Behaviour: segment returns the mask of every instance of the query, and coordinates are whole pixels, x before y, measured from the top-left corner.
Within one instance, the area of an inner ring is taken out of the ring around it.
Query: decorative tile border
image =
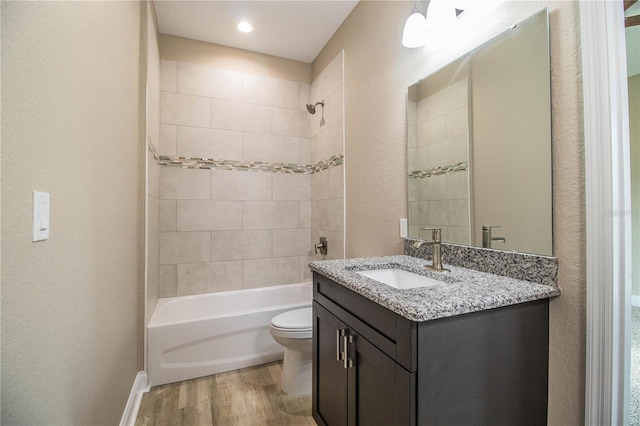
[[[463,171],[468,169],[468,162],[463,162],[452,165],[437,167],[437,168],[426,170],[417,170],[409,172],[408,175],[409,178],[425,178],[430,177],[435,175],[439,175],[459,171]]]
[[[551,286],[557,287],[557,279],[558,259],[554,257],[521,253],[479,248],[445,243],[441,244],[443,263],[489,273]],[[413,243],[419,240],[411,239],[404,239],[404,255],[425,259],[431,259],[431,245],[425,245],[418,249],[413,247]]]
[[[159,155],[152,143],[148,139],[148,148],[160,166],[169,166],[193,169],[214,169],[279,173],[296,174],[306,174],[311,175],[331,168],[343,164],[344,160],[344,154],[334,155],[325,160],[320,161],[313,165],[305,164],[252,161],[226,160],[209,159],[196,157],[164,156]]]

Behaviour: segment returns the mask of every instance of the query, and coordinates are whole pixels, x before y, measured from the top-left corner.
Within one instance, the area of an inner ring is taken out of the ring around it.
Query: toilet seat
[[[295,338],[300,338],[300,339],[312,337],[312,308],[310,307],[285,312],[274,317],[271,322],[271,332],[282,337]]]

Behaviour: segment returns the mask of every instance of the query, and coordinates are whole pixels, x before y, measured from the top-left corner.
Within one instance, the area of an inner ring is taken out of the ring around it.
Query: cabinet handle
[[[339,329],[341,330],[336,330],[336,355],[337,361],[341,361],[344,359],[345,353],[341,351],[341,340],[340,338],[345,335],[345,330],[343,329]]]
[[[348,350],[349,352],[349,344],[353,342],[353,336],[349,335],[343,335],[344,357],[344,368],[347,369],[352,367],[353,365],[353,361],[349,357]]]

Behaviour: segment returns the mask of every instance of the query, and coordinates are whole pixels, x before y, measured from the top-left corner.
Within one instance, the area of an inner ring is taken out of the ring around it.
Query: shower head
[[[324,107],[324,100],[313,104],[307,104],[306,107],[310,114],[315,114],[316,110],[316,106],[319,105],[323,107]]]

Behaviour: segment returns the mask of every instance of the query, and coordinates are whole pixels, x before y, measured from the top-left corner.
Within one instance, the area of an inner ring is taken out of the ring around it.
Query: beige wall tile
[[[173,264],[199,262],[206,262],[210,260],[211,238],[210,232],[161,232],[160,237],[159,252],[160,264]]]
[[[443,141],[446,137],[446,124],[445,115],[440,116],[422,123],[418,126],[418,147],[422,147]]]
[[[156,147],[158,151],[159,155],[176,156],[176,126],[168,124],[160,124],[160,138],[159,145]]]
[[[419,170],[418,155],[418,149],[416,148],[408,148],[407,151],[408,162],[407,167],[408,167],[408,171],[414,171]]]
[[[339,121],[329,126],[325,126],[317,133],[316,144],[312,140],[312,162],[315,163],[319,161],[325,160],[332,156],[340,154],[344,152],[343,141],[343,131],[342,120]]]
[[[309,115],[306,110],[288,109],[274,107],[272,110],[272,133],[279,135],[301,137],[310,137],[310,132]],[[318,115],[319,111],[315,113]]]
[[[300,228],[311,228],[311,207],[312,203],[309,201],[300,201]]]
[[[449,98],[448,107],[446,112],[461,108],[467,108],[468,104],[468,83],[467,79],[463,79],[448,87],[449,93],[448,100]]]
[[[424,226],[430,222],[429,213],[429,202],[418,202],[417,204],[418,210],[417,214],[418,214],[419,221],[416,223],[421,224],[422,229],[423,228],[427,226]]]
[[[272,174],[273,178],[273,200],[311,200],[311,175],[297,174],[275,173],[277,174]]]
[[[445,175],[446,185],[446,199],[469,199],[469,190],[468,181],[469,175],[468,171],[459,171],[455,172],[449,173]]]
[[[160,90],[167,92],[177,92],[177,63],[176,61],[161,59],[160,62]]]
[[[412,178],[408,180],[408,201],[418,201],[419,197],[419,193],[420,183],[422,179]]]
[[[243,201],[243,229],[274,229],[299,228],[299,202],[295,201]]]
[[[469,209],[468,200],[445,200],[443,201],[433,201],[429,202],[429,221],[434,224],[460,226],[469,226]]]
[[[430,177],[421,179],[416,179],[418,184],[418,201],[444,200],[447,198],[446,187],[446,175],[435,175]]]
[[[343,199],[330,199],[328,200],[319,200],[317,203],[317,228],[335,231],[341,231],[344,225],[343,214]]]
[[[417,148],[418,144],[418,135],[417,124],[408,124],[407,129],[407,144],[409,148]]]
[[[312,164],[311,159],[311,139],[307,138],[299,138],[299,157],[298,164]]]
[[[242,112],[242,130],[246,132],[263,133],[272,133],[272,108],[267,106],[248,104],[244,104]]]
[[[210,199],[211,190],[210,187],[210,171],[203,169],[185,169],[177,167],[173,167],[163,166],[160,171],[160,199]]]
[[[164,298],[169,297],[173,297],[177,296],[177,265],[160,265],[159,270],[159,297]]]
[[[178,296],[187,295],[219,292],[223,291],[238,290],[242,288],[242,280],[243,274],[242,261],[226,261],[222,262],[183,264],[177,266],[177,290]]]
[[[160,218],[159,231],[162,232],[175,232],[177,229],[177,222],[176,218],[177,212],[176,200],[160,200],[159,206],[160,210],[159,220]]]
[[[272,188],[272,178],[276,176],[271,173],[231,170],[211,170],[211,198],[215,200],[271,200]]]
[[[408,220],[409,224],[419,224],[420,222],[420,216],[418,212],[419,210],[418,211],[419,202],[415,201],[409,201],[408,204]]]
[[[447,242],[459,244],[470,245],[470,234],[469,227],[459,226],[461,227],[453,226],[448,226],[448,238]],[[496,247],[497,249],[500,243],[496,243]],[[446,263],[446,259],[442,260]]]
[[[272,107],[225,100],[213,99],[212,104],[212,128],[250,132],[271,134],[272,128]]]
[[[236,72],[219,69],[186,62],[178,62],[178,93],[202,96],[213,98],[232,100],[242,100],[243,79],[242,74]]]
[[[211,126],[212,128],[229,130],[242,131],[243,127],[243,102],[214,99],[212,101],[212,113]]]
[[[308,84],[303,83],[299,83],[299,94],[298,109],[302,110],[306,110],[306,104],[310,103],[311,102],[310,95],[310,85]]]
[[[147,201],[148,210],[147,211],[147,274],[147,297],[150,299],[157,299],[159,288],[159,201],[156,197],[148,196]]]
[[[297,164],[299,157],[299,143],[298,138],[257,133],[244,133],[243,138],[243,161],[250,161],[277,162],[292,163]]]
[[[299,257],[286,257],[267,259],[246,260],[242,262],[244,267],[243,288],[251,288],[294,283],[299,282],[300,272]]]
[[[161,103],[160,107],[161,119],[161,123],[166,124],[172,124],[201,127],[210,127],[211,121],[211,103],[210,99],[194,96],[178,94],[166,92],[161,92]]]
[[[285,108],[300,109],[299,104],[299,88],[300,84],[297,82],[254,75],[245,74],[243,77],[244,85],[244,93],[243,100],[248,103],[273,106]]]
[[[242,201],[194,200],[180,200],[177,204],[177,227],[178,231],[204,231],[227,230],[238,230],[242,229]]]
[[[211,233],[212,246],[211,251],[211,261],[237,260],[243,260],[243,231],[238,230],[236,231],[215,231]]]
[[[343,119],[344,114],[343,109],[344,109],[343,104],[343,86],[341,85],[335,89],[330,95],[326,97],[325,104],[325,121],[327,125],[332,125],[338,121]]]
[[[446,114],[446,138],[452,138],[461,135],[466,134],[468,127],[467,110],[466,106]]]
[[[240,160],[242,157],[242,133],[240,132],[225,130],[178,126],[176,135],[177,143],[176,151],[178,156],[218,159],[231,160]]]
[[[449,156],[449,160],[451,164],[454,164],[462,162],[468,161],[469,157],[468,138],[467,133],[462,134],[453,138],[448,141],[450,147]]]
[[[269,258],[273,257],[273,230],[246,230],[242,232],[242,251],[244,259],[248,259]]]
[[[299,257],[300,265],[300,281],[303,282],[307,282],[312,281],[312,272],[309,267],[309,262],[311,261],[310,256],[301,256]]]
[[[311,183],[312,185],[312,191],[311,195],[313,200],[317,200],[326,199],[330,198],[330,191],[329,174],[328,170],[324,170],[320,172],[313,174]]]
[[[277,229],[273,231],[273,257],[298,256],[302,255],[307,256],[311,254],[311,233],[310,229]]]
[[[344,165],[339,165],[332,168],[328,170],[329,174],[330,198],[340,198],[344,197]]]

